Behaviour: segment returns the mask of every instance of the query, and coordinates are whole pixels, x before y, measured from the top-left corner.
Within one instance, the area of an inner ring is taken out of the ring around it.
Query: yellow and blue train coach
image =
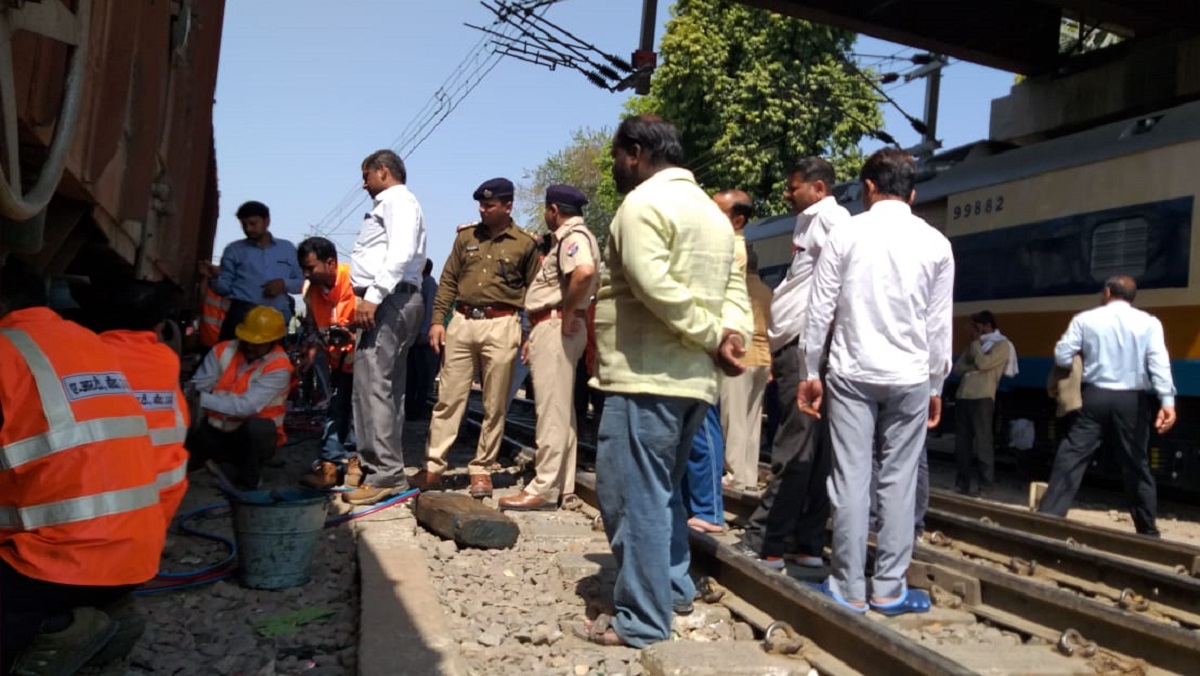
[[[1196,441],[1200,406],[1200,238],[1193,236],[1200,186],[1200,103],[1193,103],[1019,148],[984,142],[946,152],[923,165],[913,209],[951,240],[956,260],[955,305],[955,353],[964,348],[966,316],[984,309],[991,310],[1020,355],[1020,374],[1003,382],[996,423],[1001,441],[1011,419],[1026,418],[1035,422],[1035,447],[1044,461],[1052,453],[1062,432],[1055,423],[1053,402],[1044,394],[1054,346],[1074,314],[1098,304],[1104,279],[1117,274],[1131,274],[1140,285],[1136,305],[1162,319],[1179,399],[1180,424],[1169,435],[1152,439],[1151,464],[1160,484],[1192,491],[1200,490],[1200,465]],[[790,255],[791,216],[775,216],[748,226],[747,239],[757,251],[764,280],[773,285],[782,277]],[[840,201],[853,212],[861,210],[859,185],[843,183],[835,191]],[[1120,468],[1100,454],[1094,472],[1117,475]]]

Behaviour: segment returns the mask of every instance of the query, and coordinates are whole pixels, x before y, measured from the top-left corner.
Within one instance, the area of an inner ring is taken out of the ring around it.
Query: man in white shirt
[[[351,283],[360,299],[355,317],[362,330],[356,351],[354,373],[354,426],[363,482],[355,491],[342,495],[346,502],[357,505],[373,504],[408,489],[402,445],[407,354],[416,337],[424,311],[420,285],[426,258],[426,237],[422,208],[405,184],[407,175],[403,161],[391,150],[380,150],[368,156],[361,165],[364,188],[374,200],[372,210],[366,215],[351,255]]]
[[[915,189],[916,165],[905,152],[887,147],[870,156],[861,170],[866,211],[831,233],[816,267],[805,334],[807,379],[800,385],[798,405],[810,415],[818,417],[826,385],[829,392],[827,407],[834,461],[828,485],[833,524],[832,573],[819,590],[854,612],[865,613],[868,605],[886,615],[928,611],[930,602],[927,592],[907,589],[905,578],[912,554],[916,478],[927,430],[940,420],[942,385],[950,370],[954,261],[948,239],[911,212],[908,201]],[[879,457],[876,494],[879,523],[875,567],[869,598],[864,574],[874,458]],[[831,326],[833,330],[826,383],[817,374],[823,355],[822,344]]]
[[[808,567],[822,567],[822,558],[829,505],[825,484],[829,471],[829,443],[822,443],[824,422],[802,414],[796,405],[797,388],[807,377],[803,358],[805,333],[813,272],[830,232],[851,220],[849,212],[837,203],[831,192],[836,179],[833,165],[820,157],[808,157],[800,161],[789,173],[783,197],[797,217],[793,233],[793,259],[785,279],[774,289],[768,332],[771,354],[771,367],[779,398],[780,422],[772,445],[771,478],[742,538],[742,551],[774,569],[785,568],[784,556]],[[823,339],[814,347],[819,351]]]
[[[1156,317],[1131,306],[1137,292],[1136,282],[1129,276],[1116,276],[1106,280],[1102,306],[1076,315],[1055,348],[1055,362],[1058,367],[1070,368],[1074,355],[1083,356],[1082,408],[1056,455],[1049,484],[1038,511],[1065,517],[1089,463],[1107,433],[1116,438],[1127,500],[1138,534],[1159,537],[1156,521],[1156,489],[1148,458],[1151,404],[1147,390],[1154,390],[1161,404],[1154,422],[1155,431],[1163,435],[1175,425],[1175,389],[1162,324]]]

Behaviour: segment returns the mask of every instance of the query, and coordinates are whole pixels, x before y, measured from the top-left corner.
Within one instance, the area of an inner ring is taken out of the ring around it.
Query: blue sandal
[[[924,613],[930,610],[932,605],[930,597],[926,591],[917,589],[909,589],[906,584],[900,598],[887,603],[870,602],[870,607],[877,612],[886,616],[896,616],[909,613]]]
[[[805,583],[806,585],[834,601],[840,605],[856,614],[862,615],[866,613],[868,609],[867,605],[857,606],[851,603],[846,600],[832,588],[828,578],[820,583]]]

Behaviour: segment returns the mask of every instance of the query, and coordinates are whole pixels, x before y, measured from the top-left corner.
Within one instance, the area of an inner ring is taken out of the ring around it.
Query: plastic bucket
[[[325,524],[328,496],[308,491],[251,491],[231,500],[235,536],[238,549],[238,575],[241,586],[257,589],[281,589],[303,585],[308,582],[314,552]]]

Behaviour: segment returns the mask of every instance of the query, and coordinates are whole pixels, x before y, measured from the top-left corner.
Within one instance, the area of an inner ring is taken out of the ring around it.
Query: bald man
[[[744,230],[753,215],[753,202],[749,195],[743,191],[735,189],[728,189],[718,193],[713,197],[714,201],[729,219],[734,231],[735,239],[735,257],[738,268],[744,278],[747,270],[747,253]]]

